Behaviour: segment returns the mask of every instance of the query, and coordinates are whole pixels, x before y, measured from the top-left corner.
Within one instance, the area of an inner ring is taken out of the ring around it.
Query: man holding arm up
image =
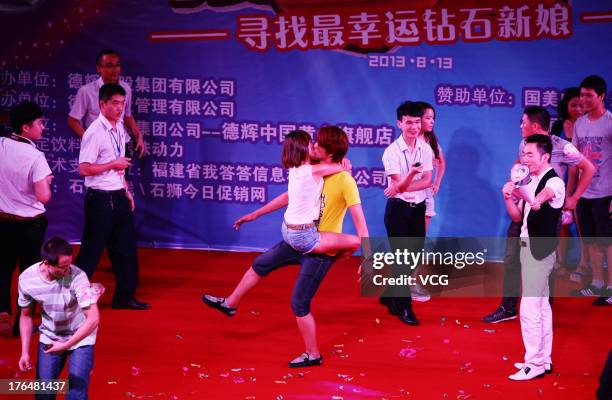
[[[84,207],[85,215],[85,224],[79,253],[75,262],[91,278],[106,246],[115,276],[116,285],[111,308],[118,309],[144,310],[150,308],[149,304],[134,299],[138,281],[138,261],[136,236],[133,219],[134,199],[128,188],[125,176],[125,170],[130,164],[130,159],[125,157],[125,145],[129,141],[121,117],[125,104],[125,91],[119,84],[107,83],[100,88],[99,95],[100,114],[84,133],[79,156],[79,172],[85,179],[86,190]]]
[[[405,241],[411,252],[420,252],[423,247],[426,231],[425,210],[426,189],[431,186],[433,166],[432,167],[433,152],[431,146],[418,138],[421,128],[421,118],[424,112],[417,102],[406,101],[397,108],[397,125],[401,132],[401,136],[385,149],[382,159],[388,180],[388,186],[384,193],[388,198],[385,210],[384,221],[388,236],[393,244],[398,238],[412,238]],[[398,316],[399,320],[406,324],[415,326],[420,324],[412,308],[412,299],[409,287],[399,293],[393,288],[387,288],[379,300],[382,305],[386,306],[391,314]],[[393,264],[392,269],[394,276],[399,276],[408,271],[403,270],[400,266]]]
[[[552,358],[553,326],[552,311],[549,301],[549,276],[552,272],[556,257],[560,217],[565,198],[565,183],[556,173],[550,162],[553,146],[549,136],[540,134],[528,136],[523,151],[523,162],[529,169],[532,179],[526,188],[532,201],[528,202],[523,200],[517,205],[512,198],[515,185],[511,182],[504,184],[503,193],[507,210],[513,221],[521,224],[520,233],[520,242],[521,280],[522,284],[520,310],[521,331],[525,349],[524,362],[514,364],[519,371],[509,376],[510,380],[518,381],[529,380],[552,372]]]

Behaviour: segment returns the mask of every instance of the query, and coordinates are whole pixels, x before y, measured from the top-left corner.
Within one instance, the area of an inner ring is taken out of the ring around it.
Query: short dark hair
[[[60,237],[53,237],[44,243],[41,249],[41,256],[42,260],[51,265],[57,266],[59,262],[59,257],[63,255],[67,255],[68,256],[72,255],[72,248],[70,244],[64,239]]]
[[[529,106],[524,109],[523,114],[527,115],[528,119],[531,123],[535,123],[539,124],[542,129],[548,131],[550,126],[550,113],[544,107],[538,106]]]
[[[311,138],[309,134],[302,130],[295,130],[287,134],[283,143],[281,158],[282,164],[284,168],[299,167],[302,163],[308,159],[309,153],[309,145],[311,141]]]
[[[119,53],[111,49],[106,49],[99,51],[96,56],[96,65],[101,65],[103,56],[108,55],[115,55],[118,57],[119,57]]]
[[[107,83],[102,85],[99,91],[99,101],[107,102],[115,95],[126,96],[126,92],[122,86],[116,83]]]
[[[29,125],[35,120],[43,117],[43,112],[39,105],[33,102],[29,101],[25,101],[20,103],[11,109],[10,114],[10,124],[13,130],[17,134],[22,134],[23,125]]]
[[[602,77],[595,75],[590,75],[583,79],[580,85],[580,88],[592,89],[596,92],[598,96],[605,95],[607,91],[607,87],[606,82]]]
[[[552,151],[552,142],[550,136],[541,134],[537,134],[529,136],[525,140],[526,144],[528,143],[532,143],[536,144],[536,146],[540,155],[548,154],[549,157],[548,160],[550,162]]]
[[[317,132],[316,138],[318,146],[322,147],[327,153],[331,155],[333,162],[341,162],[348,150],[349,142],[348,135],[340,128],[336,126],[322,126]]]
[[[418,117],[422,117],[424,112],[417,102],[407,101],[399,105],[396,111],[398,121],[401,121],[404,116]]]

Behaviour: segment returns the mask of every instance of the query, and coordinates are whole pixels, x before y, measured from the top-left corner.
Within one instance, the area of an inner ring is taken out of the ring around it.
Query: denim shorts
[[[288,228],[283,220],[282,227],[282,234],[283,238],[292,248],[301,253],[304,254],[311,252],[316,247],[320,241],[320,234],[317,230],[316,226],[303,230],[296,230]]]

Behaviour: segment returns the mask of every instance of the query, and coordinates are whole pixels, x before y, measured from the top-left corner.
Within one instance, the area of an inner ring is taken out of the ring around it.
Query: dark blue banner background
[[[132,112],[145,136],[149,154],[133,163],[131,180],[137,201],[136,220],[140,244],[147,246],[225,249],[230,250],[263,249],[280,240],[280,211],[234,232],[231,222],[286,190],[286,172],[279,167],[282,135],[297,126],[313,131],[325,123],[345,126],[352,143],[349,151],[371,236],[384,236],[383,214],[385,202],[381,158],[385,146],[397,137],[395,107],[404,100],[423,100],[435,105],[437,114],[435,129],[447,160],[447,171],[436,199],[437,216],[432,221],[429,236],[503,236],[509,221],[499,192],[517,155],[520,134],[519,121],[525,104],[545,105],[555,115],[560,92],[566,87],[577,86],[584,76],[598,73],[610,82],[612,25],[605,3],[596,0],[567,3],[546,1],[523,8],[510,2],[509,10],[495,4],[485,11],[453,3],[452,8],[414,9],[414,13],[402,14],[402,7],[377,2],[377,9],[327,6],[323,11],[309,6],[287,11],[263,6],[207,7],[205,2],[98,1],[66,2],[64,6],[41,1],[29,11],[3,10],[0,14],[0,32],[6,44],[0,52],[1,107],[4,111],[25,98],[40,102],[52,124],[41,144],[54,174],[52,201],[48,204],[49,235],[59,234],[78,242],[83,222],[83,179],[76,173],[79,141],[66,125],[70,103],[79,86],[95,78],[95,55],[102,48],[113,48],[121,54],[122,74],[133,88]],[[313,22],[316,15],[336,15],[346,40],[344,48],[324,43],[315,48]],[[415,17],[419,42],[385,47],[391,16],[396,23],[401,16]],[[284,49],[283,39],[297,39],[280,31],[292,14],[307,33],[302,42]],[[357,31],[368,24],[355,22],[360,13],[369,13],[382,37],[367,45]],[[504,32],[504,24],[522,11],[527,18],[522,33],[516,24],[511,32]],[[455,32],[427,32],[427,20],[437,19],[428,26],[441,26],[445,12]],[[266,39],[264,49],[255,48],[245,37]],[[268,20],[269,27],[254,34],[249,28]],[[481,42],[469,42],[470,35],[484,37]],[[348,217],[345,230],[354,231]]]

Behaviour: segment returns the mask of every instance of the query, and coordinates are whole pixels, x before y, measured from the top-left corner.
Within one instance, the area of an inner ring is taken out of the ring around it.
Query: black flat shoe
[[[140,310],[146,310],[151,308],[150,304],[148,303],[138,301],[135,299],[131,299],[127,301],[114,301],[110,304],[112,309],[119,309]]]
[[[309,354],[305,352],[293,360],[288,363],[289,368],[295,368],[313,366],[317,366],[322,364],[323,357],[321,355],[317,358],[310,358]]]
[[[379,299],[379,303],[388,308],[389,313],[395,316],[397,316],[401,314],[401,308],[396,305],[396,303],[393,298],[389,297],[380,297]]]
[[[207,305],[212,308],[216,309],[231,317],[237,312],[237,308],[229,307],[223,305],[225,298],[216,297],[205,293],[202,297],[202,301]]]
[[[399,320],[409,325],[416,326],[418,326],[420,323],[413,311],[411,309],[407,309],[402,312],[399,316]]]

